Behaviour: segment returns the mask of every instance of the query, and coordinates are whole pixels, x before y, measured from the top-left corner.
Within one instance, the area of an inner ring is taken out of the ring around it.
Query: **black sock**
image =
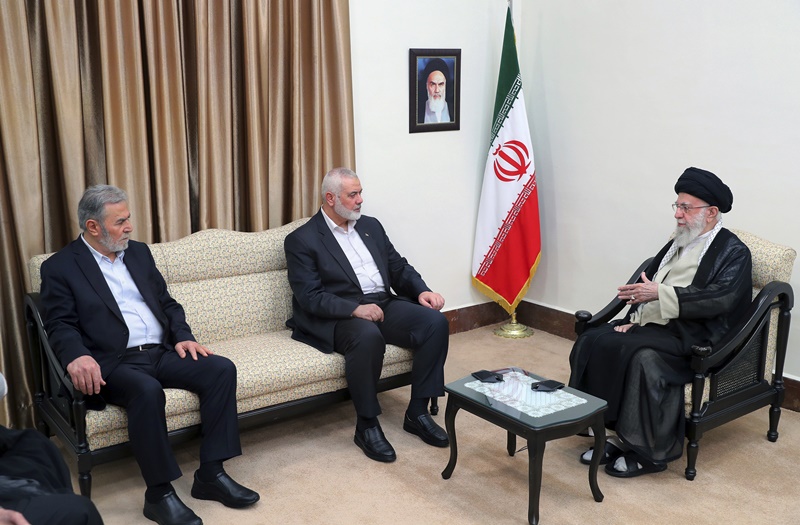
[[[155,503],[159,501],[164,495],[173,490],[172,484],[168,482],[147,487],[145,494],[145,499],[150,503]]]
[[[198,479],[203,482],[210,482],[214,481],[219,473],[224,472],[222,461],[208,461],[200,464],[197,474]]]
[[[415,419],[420,415],[428,413],[428,406],[429,398],[411,398],[406,413],[410,419]]]
[[[357,421],[357,425],[356,427],[359,432],[362,432],[367,429],[378,426],[379,424],[377,417],[372,417],[368,418],[366,417],[358,416]]]

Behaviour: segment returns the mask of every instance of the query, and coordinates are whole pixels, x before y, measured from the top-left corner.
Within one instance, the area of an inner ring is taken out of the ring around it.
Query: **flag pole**
[[[526,294],[541,257],[541,237],[539,217],[538,193],[532,143],[525,106],[510,5],[507,11],[492,124],[477,219],[473,257],[472,284],[480,291],[498,303],[511,317],[510,321],[494,332],[499,336],[513,338],[529,337],[534,331],[516,321],[516,307]]]
[[[517,322],[516,317],[516,309],[511,315],[510,321],[502,326],[494,330],[494,334],[501,337],[510,338],[524,338],[532,336],[534,332],[531,328],[523,324]]]

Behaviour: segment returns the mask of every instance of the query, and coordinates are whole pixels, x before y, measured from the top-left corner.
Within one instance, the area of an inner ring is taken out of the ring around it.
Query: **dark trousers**
[[[33,429],[15,430],[0,426],[0,507],[20,512],[33,525],[101,525],[103,521],[93,503],[86,497],[74,494],[69,471],[57,447],[41,433]]]
[[[377,397],[377,385],[382,368],[386,343],[412,349],[414,353],[411,376],[411,398],[430,398],[444,395],[444,376],[443,369],[448,350],[449,338],[449,328],[447,320],[441,312],[401,299],[388,298],[387,294],[371,294],[361,302],[378,304],[384,310],[384,319],[381,323],[355,318],[338,321],[334,332],[334,349],[345,357],[345,368],[348,387],[358,416],[368,418],[376,417],[382,412]]]
[[[124,407],[127,413],[130,443],[146,484],[151,486],[172,481],[180,477],[181,472],[172,452],[167,436],[164,388],[180,388],[196,393],[200,398],[201,430],[203,438],[200,450],[200,463],[218,460],[222,461],[241,454],[238,427],[236,401],[236,367],[228,358],[214,355],[193,360],[189,354],[182,360],[176,351],[159,346],[145,351],[129,350],[119,365],[109,375],[101,393],[108,402]]]

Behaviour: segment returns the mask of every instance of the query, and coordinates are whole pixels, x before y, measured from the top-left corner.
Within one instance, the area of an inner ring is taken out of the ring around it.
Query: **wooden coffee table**
[[[505,381],[498,383],[481,383],[471,375],[445,385],[448,396],[445,414],[445,426],[450,439],[450,460],[442,474],[443,479],[450,479],[456,464],[458,451],[455,417],[459,409],[464,409],[508,431],[507,450],[510,456],[514,456],[516,445],[516,436],[526,439],[529,453],[529,502],[528,521],[533,525],[539,523],[539,500],[542,478],[542,464],[546,441],[575,435],[591,427],[594,433],[594,450],[603,452],[605,444],[604,413],[607,407],[607,402],[567,386],[552,393],[534,392],[529,385],[544,378],[517,368],[507,368],[495,371],[503,375]],[[589,484],[595,501],[601,502],[604,497],[597,484],[597,472],[602,454],[593,454],[589,470]]]

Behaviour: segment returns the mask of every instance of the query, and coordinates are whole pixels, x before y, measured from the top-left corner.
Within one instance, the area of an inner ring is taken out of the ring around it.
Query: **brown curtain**
[[[348,0],[129,0],[42,0],[0,1],[0,309],[0,369],[9,382],[10,392],[0,405],[0,423],[16,427],[31,426],[33,381],[24,325],[23,295],[30,289],[26,263],[31,256],[60,249],[78,235],[77,201],[88,184],[107,183],[127,189],[138,241],[167,242],[209,227],[259,232],[314,213],[320,204],[318,187],[323,174],[334,166],[355,166],[350,57]]]

